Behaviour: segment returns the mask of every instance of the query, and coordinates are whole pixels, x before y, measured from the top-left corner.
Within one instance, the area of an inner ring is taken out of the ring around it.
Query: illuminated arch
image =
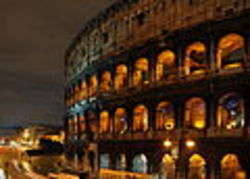
[[[96,133],[98,133],[98,126],[99,126],[97,117],[96,113],[92,110],[88,110],[86,116],[87,116],[86,120],[88,121],[88,126],[91,132]]]
[[[156,110],[156,129],[161,130],[163,129],[168,130],[172,130],[175,126],[175,114],[173,105],[169,102],[168,101],[164,101],[164,102],[159,103]]]
[[[144,131],[148,130],[148,109],[143,105],[137,105],[139,106],[135,107],[133,114],[133,130],[136,131]]]
[[[238,158],[237,155],[233,154],[228,154],[224,156],[221,161],[221,174],[222,179],[227,179],[231,177],[231,178],[236,175],[237,172],[241,170],[241,166]]]
[[[99,88],[100,92],[106,92],[110,90],[112,86],[112,77],[111,72],[107,71],[104,71],[101,76],[101,79]]]
[[[80,85],[76,84],[74,86],[74,103],[79,102],[80,98],[79,97],[79,93],[80,91],[79,86]]]
[[[204,43],[198,42],[194,42],[187,47],[185,52],[184,67],[185,75],[200,74],[205,73],[208,68],[208,64],[206,52],[206,47]]]
[[[149,63],[147,58],[140,58],[137,60],[136,61],[134,65],[133,78],[133,85],[135,86],[139,86],[149,83]]]
[[[74,126],[72,118],[69,118],[68,121],[68,131],[69,137],[72,133],[73,135],[74,127]]]
[[[156,79],[157,81],[166,79],[164,80],[172,79],[175,75],[175,70],[174,72],[176,65],[176,59],[175,55],[172,51],[168,50],[164,50],[166,51],[161,52],[157,58],[156,69]]]
[[[109,169],[110,167],[111,162],[110,155],[107,153],[102,153],[104,154],[100,154],[100,168],[104,168]]]
[[[85,80],[82,80],[80,84],[80,91],[79,96],[80,100],[83,100],[87,98],[88,97],[87,84]]]
[[[171,155],[167,154],[165,154],[162,159],[162,162],[161,173],[164,175],[161,177],[171,179],[175,179],[176,177],[176,165],[175,161]]]
[[[217,126],[221,128],[232,129],[239,128],[243,128],[245,123],[245,119],[244,110],[245,112],[244,106],[244,102],[242,97],[235,93],[230,93],[223,96],[219,99],[219,103],[217,107]]]
[[[122,134],[127,131],[128,128],[127,119],[126,109],[124,108],[117,108],[115,112],[114,118],[115,126],[115,132],[118,133]]]
[[[89,83],[88,88],[89,86],[88,90],[89,94],[91,97],[96,95],[97,91],[98,84],[98,80],[96,76],[97,75],[92,75],[94,76],[91,76],[89,80]]]
[[[189,164],[188,179],[202,179],[206,178],[206,162],[204,158],[202,156],[198,154],[193,154],[189,159]]]
[[[119,154],[116,159],[116,169],[121,170],[126,170],[127,166],[126,156],[123,152],[122,154]]]
[[[235,33],[231,33],[227,35],[226,35],[220,39],[217,49],[216,61],[217,69],[228,69],[239,68],[243,66],[245,55],[245,42],[244,38],[240,35]]]
[[[127,66],[123,64],[121,64],[117,66],[116,68],[115,81],[114,79],[115,83],[114,81],[115,90],[119,90],[123,88],[127,85],[128,71]]]
[[[74,115],[73,120],[73,125],[72,123],[73,127],[73,131],[75,135],[76,134],[78,133],[78,116],[76,115]]]
[[[78,116],[79,120],[79,131],[82,132],[86,131],[86,120],[84,115],[83,114],[79,114],[79,118]]]
[[[194,97],[190,99],[185,103],[185,114],[184,118],[185,126],[200,129],[204,129],[206,125],[206,104],[202,98],[196,97]]]
[[[148,162],[147,157],[143,154],[140,154],[136,155],[133,159],[132,163],[133,163],[132,171],[134,172],[143,173],[147,173],[148,171]]]
[[[105,133],[110,132],[111,127],[110,124],[111,126],[109,112],[107,111],[102,111],[100,114],[100,118],[99,116],[100,121],[99,132],[101,133]]]

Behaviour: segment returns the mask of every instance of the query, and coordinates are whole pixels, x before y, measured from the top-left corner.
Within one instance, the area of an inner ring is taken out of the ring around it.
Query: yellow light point
[[[203,43],[199,42],[194,42],[196,43],[193,43],[187,47],[187,53],[189,54],[192,52],[190,51],[196,50],[194,51],[202,52],[206,51],[206,47]]]
[[[172,51],[168,50],[164,51],[158,56],[158,62],[164,64],[169,65],[173,65],[175,62],[175,55]]]
[[[203,129],[205,126],[205,121],[203,120],[197,120],[194,122],[194,126],[198,129]]]
[[[172,142],[168,139],[166,139],[163,143],[164,146],[168,148],[172,146]]]
[[[235,175],[237,176],[234,178],[239,179],[247,179],[247,175],[245,171],[241,170],[239,171],[237,171]]]
[[[187,140],[186,143],[186,147],[192,149],[190,148],[194,148],[196,145],[195,141],[191,140]]]

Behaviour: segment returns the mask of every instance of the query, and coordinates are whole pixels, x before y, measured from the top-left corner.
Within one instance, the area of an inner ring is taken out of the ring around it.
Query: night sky
[[[83,23],[97,14],[102,9],[110,4],[112,0],[0,0],[0,61],[0,128],[4,128],[24,126],[35,124],[62,125],[63,107],[63,85],[64,81],[63,72],[64,53],[70,42],[80,30]]]

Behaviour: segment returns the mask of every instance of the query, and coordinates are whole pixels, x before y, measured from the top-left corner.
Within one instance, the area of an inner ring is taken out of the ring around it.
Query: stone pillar
[[[128,106],[130,107],[126,109],[127,111],[126,110],[127,114],[127,119],[128,131],[129,133],[133,133],[133,110],[135,106],[134,105],[130,105],[132,106]]]
[[[155,118],[156,110],[156,105],[155,107],[154,103],[147,103],[148,113],[149,113],[148,116],[148,121],[149,131],[152,132],[153,132],[155,128],[155,124],[156,120]]]
[[[179,129],[183,128],[184,119],[182,118],[184,118],[185,106],[185,102],[182,98],[181,101],[179,98],[174,105],[175,109],[175,116],[176,128]]]
[[[186,159],[187,161],[186,157],[187,159],[186,155],[187,155],[185,152],[184,139],[182,135],[179,141],[179,156],[177,161],[176,162],[176,178],[179,179],[185,179],[187,175],[186,172],[187,164]]]
[[[126,158],[127,156],[126,161],[126,170],[128,171],[132,171],[133,163],[133,157],[134,157],[131,152],[130,152],[126,154]]]
[[[208,95],[207,100],[207,125],[208,123],[207,127],[209,128],[213,128],[216,127],[216,103],[214,95],[214,93],[212,92]]]
[[[247,32],[246,35],[246,54],[247,52],[246,57],[246,67],[249,68],[250,68],[250,32]]]
[[[134,64],[134,60],[132,59],[127,59],[128,63],[128,67],[127,65],[128,69],[128,87],[132,87],[133,85],[133,74]],[[130,54],[127,58],[133,58]]]
[[[177,65],[178,72],[177,76],[179,76],[176,78],[180,79],[183,75],[183,55],[182,48],[183,48],[181,43],[179,44],[182,46],[178,46],[176,51],[177,55],[176,53]]]
[[[210,64],[210,69],[212,72],[213,75],[216,70],[216,50],[215,39],[212,33],[212,30],[210,33],[210,37],[209,48],[208,57]]]

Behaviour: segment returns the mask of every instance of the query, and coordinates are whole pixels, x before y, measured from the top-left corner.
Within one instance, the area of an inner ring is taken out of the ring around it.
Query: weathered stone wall
[[[207,21],[224,19],[238,14],[245,10],[250,8],[250,0],[138,0],[138,3],[127,3],[114,5],[104,13],[105,17],[103,17],[103,14],[97,17],[88,23],[76,42],[72,42],[75,44],[72,49],[66,56],[67,65],[66,70],[66,75],[67,81],[71,80],[82,71],[87,64],[104,57],[116,54],[139,44],[141,44],[151,38],[155,38],[162,35],[165,32],[170,32],[178,29],[195,25]]]

